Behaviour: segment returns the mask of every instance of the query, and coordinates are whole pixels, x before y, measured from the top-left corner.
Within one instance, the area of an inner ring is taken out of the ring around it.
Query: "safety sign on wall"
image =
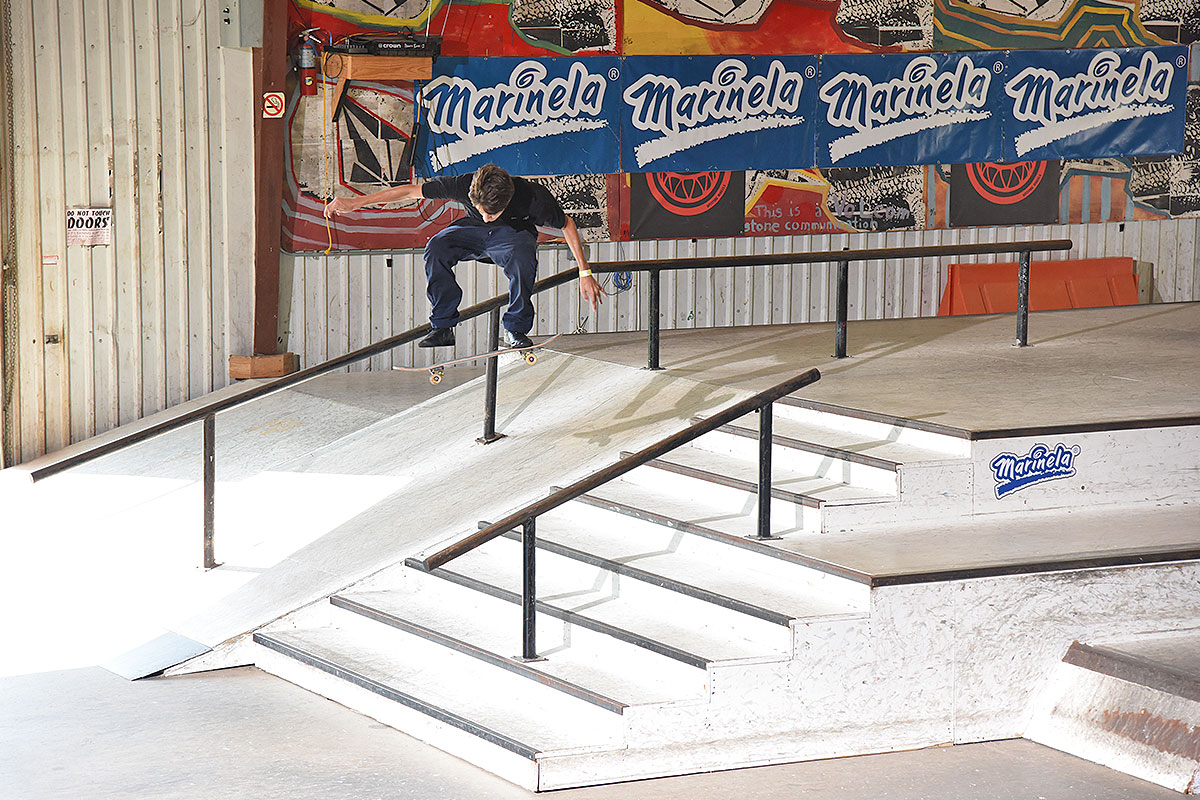
[[[108,245],[112,244],[113,213],[111,208],[68,208],[66,216],[66,237],[68,246],[77,245],[87,246],[100,245]]]
[[[285,96],[283,92],[264,92],[263,97],[263,118],[268,119],[279,119],[283,117],[285,112],[286,107]]]

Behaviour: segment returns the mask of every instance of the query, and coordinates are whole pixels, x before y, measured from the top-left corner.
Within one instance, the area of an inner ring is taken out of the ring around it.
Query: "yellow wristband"
[[[590,269],[583,269],[579,271],[579,277],[589,277],[593,275]]]

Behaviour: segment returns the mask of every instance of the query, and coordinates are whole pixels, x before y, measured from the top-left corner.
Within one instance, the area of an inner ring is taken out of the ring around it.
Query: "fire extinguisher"
[[[320,40],[313,34],[319,29],[311,28],[300,33],[297,63],[300,85],[300,95],[305,96],[315,96],[317,92],[316,79],[318,54],[317,45]]]

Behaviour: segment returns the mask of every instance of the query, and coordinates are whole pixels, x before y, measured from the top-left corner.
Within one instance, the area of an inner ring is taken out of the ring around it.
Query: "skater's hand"
[[[327,219],[331,218],[336,214],[341,214],[356,210],[360,207],[355,198],[347,197],[337,197],[330,201],[324,208],[324,215]]]
[[[599,304],[603,302],[603,298],[607,293],[597,280],[591,275],[579,277],[580,292],[584,299],[590,304],[593,314],[597,313]]]

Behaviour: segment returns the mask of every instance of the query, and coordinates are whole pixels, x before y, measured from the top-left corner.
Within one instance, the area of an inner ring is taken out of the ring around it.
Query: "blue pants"
[[[537,266],[537,236],[532,232],[520,231],[503,224],[450,226],[431,237],[424,250],[428,298],[431,305],[430,323],[436,328],[454,327],[459,320],[458,307],[462,297],[462,291],[453,274],[453,269],[460,261],[487,258],[502,268],[509,281],[509,306],[502,318],[504,328],[515,333],[527,334],[533,326],[534,314],[532,296]]]

